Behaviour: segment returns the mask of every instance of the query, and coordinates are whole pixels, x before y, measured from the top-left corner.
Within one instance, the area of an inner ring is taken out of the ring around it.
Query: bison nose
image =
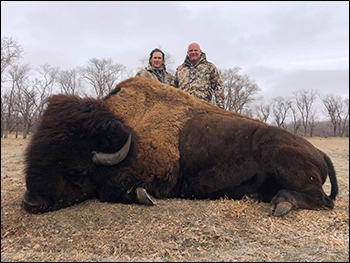
[[[22,204],[25,210],[30,213],[35,213],[42,212],[45,208],[49,207],[49,205],[47,201],[43,198],[35,195],[31,193],[31,192],[27,190],[24,195],[23,199]]]

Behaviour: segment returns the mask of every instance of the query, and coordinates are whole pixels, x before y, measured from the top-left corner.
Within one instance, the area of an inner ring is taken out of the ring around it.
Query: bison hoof
[[[150,197],[147,192],[144,188],[136,188],[137,199],[140,204],[143,204],[153,206],[154,204],[154,203]]]
[[[271,205],[270,210],[271,208],[271,214],[275,216],[281,216],[286,213],[290,211],[293,207],[293,204],[289,202],[282,202],[275,205],[276,204]]]

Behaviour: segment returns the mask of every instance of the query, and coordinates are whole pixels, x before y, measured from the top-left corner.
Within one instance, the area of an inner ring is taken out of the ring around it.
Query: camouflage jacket
[[[183,90],[195,97],[208,102],[211,103],[212,96],[214,92],[214,94],[217,106],[224,109],[224,93],[222,85],[222,80],[220,74],[218,70],[213,63],[207,61],[205,53],[202,52],[201,57],[199,61],[196,65],[192,65],[188,56],[187,55],[184,63],[177,68],[174,80],[174,86]]]
[[[154,68],[149,64],[147,67],[139,71],[136,75],[137,76],[143,76],[149,78],[156,79],[161,82],[168,85],[174,85],[174,76],[170,73],[166,71],[165,65],[163,65],[163,69],[160,71]],[[162,72],[163,74],[160,73]]]

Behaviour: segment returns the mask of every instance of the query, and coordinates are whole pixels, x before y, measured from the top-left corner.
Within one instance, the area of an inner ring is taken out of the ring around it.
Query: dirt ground
[[[335,166],[340,190],[333,210],[295,210],[282,217],[273,217],[269,215],[269,205],[265,203],[256,203],[249,199],[241,200],[192,200],[172,199],[156,200],[156,206],[150,207],[135,204],[131,205],[101,203],[96,200],[89,200],[80,204],[53,212],[34,215],[28,214],[19,208],[25,189],[25,183],[23,171],[23,152],[29,140],[11,138],[1,139],[1,261],[97,261],[101,262],[120,261],[309,261],[349,262],[349,138],[307,138],[310,142],[330,156]],[[330,194],[330,184],[328,180],[323,188]]]

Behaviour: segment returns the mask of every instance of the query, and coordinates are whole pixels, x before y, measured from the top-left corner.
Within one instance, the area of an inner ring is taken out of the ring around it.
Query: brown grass
[[[308,138],[311,142],[329,155],[334,163],[338,178],[340,189],[334,210],[322,211],[301,210],[293,211],[281,218],[272,217],[268,214],[269,205],[265,203],[256,203],[249,199],[237,201],[222,199],[216,201],[171,199],[157,200],[155,206],[130,205],[101,203],[95,199],[58,211],[35,215],[26,214],[19,208],[25,188],[22,154],[29,140],[9,138],[1,140],[1,261],[349,261],[349,138]],[[328,180],[325,185],[325,192],[330,193],[330,185]]]

